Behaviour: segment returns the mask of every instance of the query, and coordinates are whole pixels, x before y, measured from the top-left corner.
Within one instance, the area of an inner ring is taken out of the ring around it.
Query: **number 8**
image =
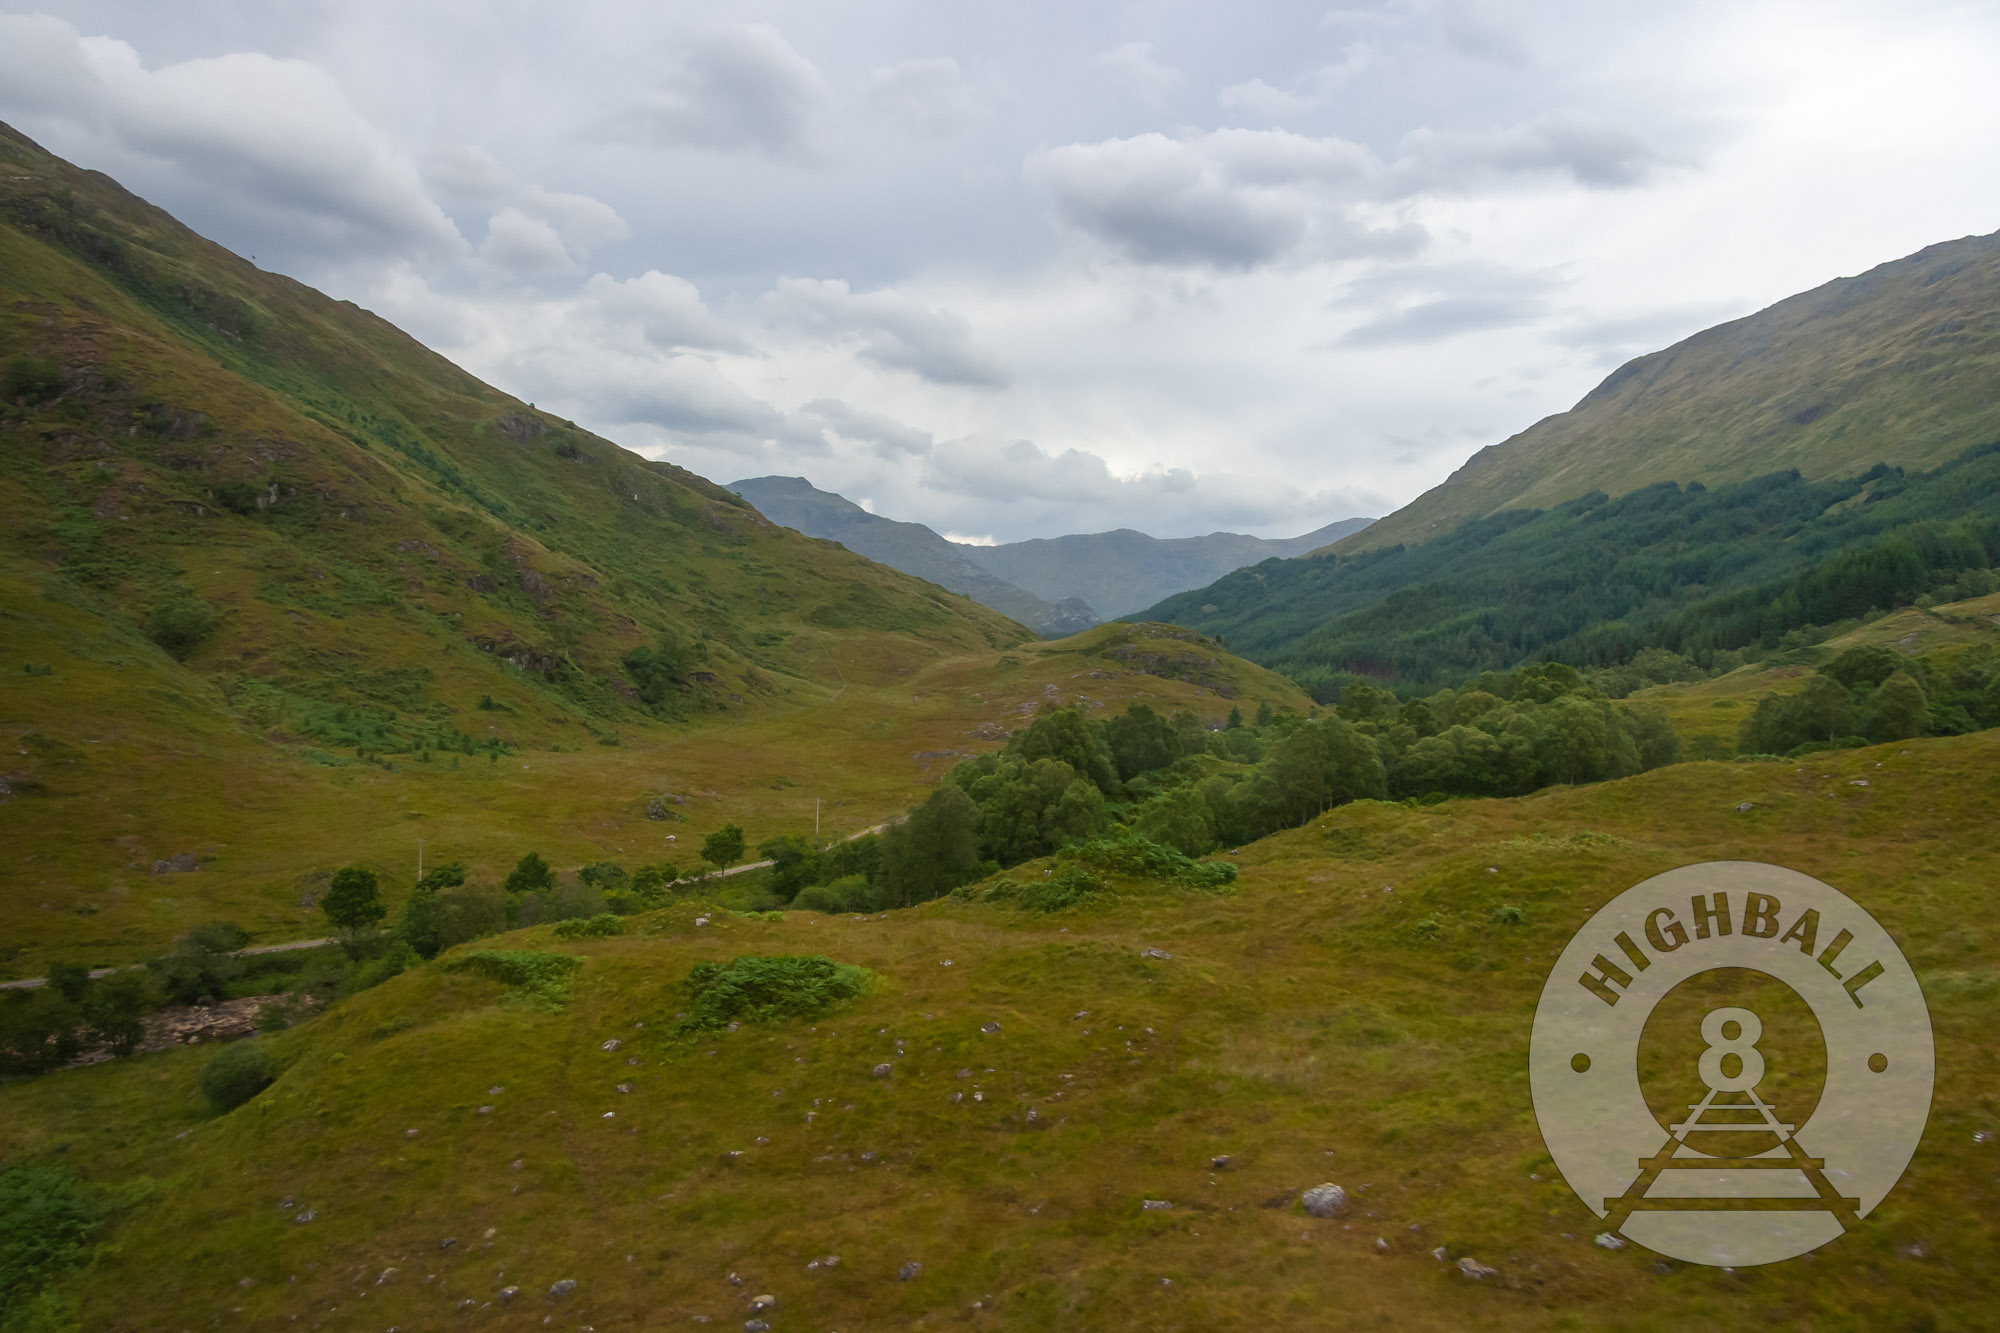
[[[1700,1030],[1708,1046],[1699,1059],[1698,1070],[1704,1085],[1717,1092],[1747,1092],[1756,1087],[1765,1074],[1765,1060],[1755,1046],[1762,1034],[1761,1021],[1755,1013],[1744,1008],[1726,1007],[1714,1010],[1703,1019]],[[1726,1059],[1734,1056],[1739,1066],[1734,1074],[1725,1072]],[[1732,1034],[1727,1031],[1733,1025],[1736,1031]]]

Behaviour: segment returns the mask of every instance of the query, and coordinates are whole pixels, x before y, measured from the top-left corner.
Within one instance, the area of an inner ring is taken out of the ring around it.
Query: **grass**
[[[270,1041],[286,1073],[237,1113],[212,1119],[194,1089],[199,1050],[75,1070],[0,1089],[0,1157],[71,1162],[107,1187],[151,1177],[152,1201],[115,1223],[115,1250],[73,1285],[87,1326],[142,1309],[161,1327],[229,1322],[428,1327],[514,1283],[524,1297],[485,1313],[504,1327],[540,1323],[550,1283],[581,1284],[557,1318],[611,1327],[745,1319],[748,1296],[768,1291],[784,1300],[773,1327],[1252,1328],[1319,1322],[1330,1309],[1363,1326],[1623,1329],[1961,1327],[1985,1321],[1994,1169],[1972,1134],[1999,1119],[1989,1031],[1999,910],[1986,891],[2000,865],[1987,833],[2000,816],[2000,734],[1818,755],[1809,764],[1687,764],[1596,787],[1414,808],[1365,802],[1242,850],[1233,894],[1126,893],[1049,916],[951,899],[881,919],[789,913],[774,921],[672,908],[620,938],[556,945],[547,926],[496,943],[580,960],[561,1012],[503,1003],[490,984],[437,965],[404,975]],[[1551,1171],[1527,1103],[1525,1041],[1547,962],[1598,903],[1674,864],[1736,858],[1774,861],[1819,876],[1857,898],[1898,938],[1924,983],[1937,1029],[1939,1081],[1929,1130],[1906,1179],[1861,1229],[1811,1259],[1730,1274],[1594,1247],[1595,1220]],[[876,983],[827,1016],[675,1039],[681,976],[744,955],[813,954],[872,972]],[[1354,1200],[1336,1222],[1305,1219],[1296,1193],[1328,1179]],[[1500,1270],[1476,1285],[1430,1256],[1436,1246]]]

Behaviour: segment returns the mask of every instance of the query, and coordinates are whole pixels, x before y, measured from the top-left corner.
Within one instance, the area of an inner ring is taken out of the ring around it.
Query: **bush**
[[[557,1007],[566,999],[573,975],[581,966],[581,960],[570,955],[528,950],[482,950],[466,954],[447,963],[447,970],[467,972],[496,981],[549,1007]]]
[[[543,893],[554,886],[554,877],[550,866],[538,853],[530,852],[522,857],[504,883],[504,889],[508,894]]]
[[[854,874],[841,877],[827,884],[810,885],[800,891],[791,903],[793,909],[828,913],[854,913],[871,911],[874,907],[874,900],[866,876]]]
[[[62,392],[63,384],[60,365],[54,359],[19,356],[9,360],[0,376],[0,399],[28,406],[35,406],[56,397]]]
[[[688,1000],[688,1012],[677,1026],[685,1031],[721,1028],[731,1021],[776,1022],[814,1018],[861,993],[872,977],[868,970],[817,955],[750,956],[737,956],[727,964],[705,963],[695,966],[682,986]]]
[[[0,1311],[23,1312],[34,1296],[81,1260],[85,1245],[101,1223],[105,1209],[73,1172],[55,1166],[21,1166],[0,1169]]]
[[[507,927],[508,896],[498,887],[468,885],[442,889],[435,894],[439,949],[448,949],[481,937],[498,933]]]
[[[1103,879],[1082,866],[1067,866],[1037,881],[1032,881],[1019,889],[1017,899],[1022,907],[1030,911],[1053,912],[1080,905],[1110,887]]]
[[[1197,861],[1171,848],[1162,846],[1136,834],[1128,834],[1122,837],[1096,839],[1078,846],[1068,855],[1097,870],[1131,878],[1156,880],[1173,886],[1209,890],[1222,890],[1235,882],[1238,867],[1227,861]]]
[[[622,919],[616,913],[605,913],[593,917],[560,921],[555,928],[555,936],[560,939],[615,937],[623,934],[624,928]]]
[[[225,1046],[211,1058],[201,1073],[199,1083],[202,1092],[220,1113],[226,1113],[250,1100],[275,1080],[276,1071],[267,1054],[252,1041],[244,1041]]]
[[[177,659],[185,659],[213,629],[216,615],[207,604],[189,594],[182,593],[171,596],[154,604],[148,616],[146,632],[155,643]]]
[[[329,922],[344,933],[352,936],[386,917],[386,908],[380,900],[377,878],[373,872],[358,866],[347,866],[335,872],[320,905]]]

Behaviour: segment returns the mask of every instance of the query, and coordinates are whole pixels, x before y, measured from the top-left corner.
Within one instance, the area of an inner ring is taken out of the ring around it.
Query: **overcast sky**
[[[1224,529],[1281,537],[1403,504],[1483,447],[1569,406],[1623,359],[1930,243],[2000,228],[2000,12],[1991,4],[1702,3],[1072,4],[683,4],[638,0],[507,3],[124,1],[0,11],[0,116],[73,161],[109,172],[215,240],[384,315],[482,378],[633,448],[720,480],[785,473],[958,536],[1007,540],[1128,526],[1168,537]]]

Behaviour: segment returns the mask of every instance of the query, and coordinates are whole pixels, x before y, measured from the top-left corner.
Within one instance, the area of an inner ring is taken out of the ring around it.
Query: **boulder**
[[[1309,1215],[1318,1218],[1332,1218],[1346,1205],[1346,1191],[1334,1183],[1324,1183],[1305,1191],[1301,1198],[1301,1203]]]

